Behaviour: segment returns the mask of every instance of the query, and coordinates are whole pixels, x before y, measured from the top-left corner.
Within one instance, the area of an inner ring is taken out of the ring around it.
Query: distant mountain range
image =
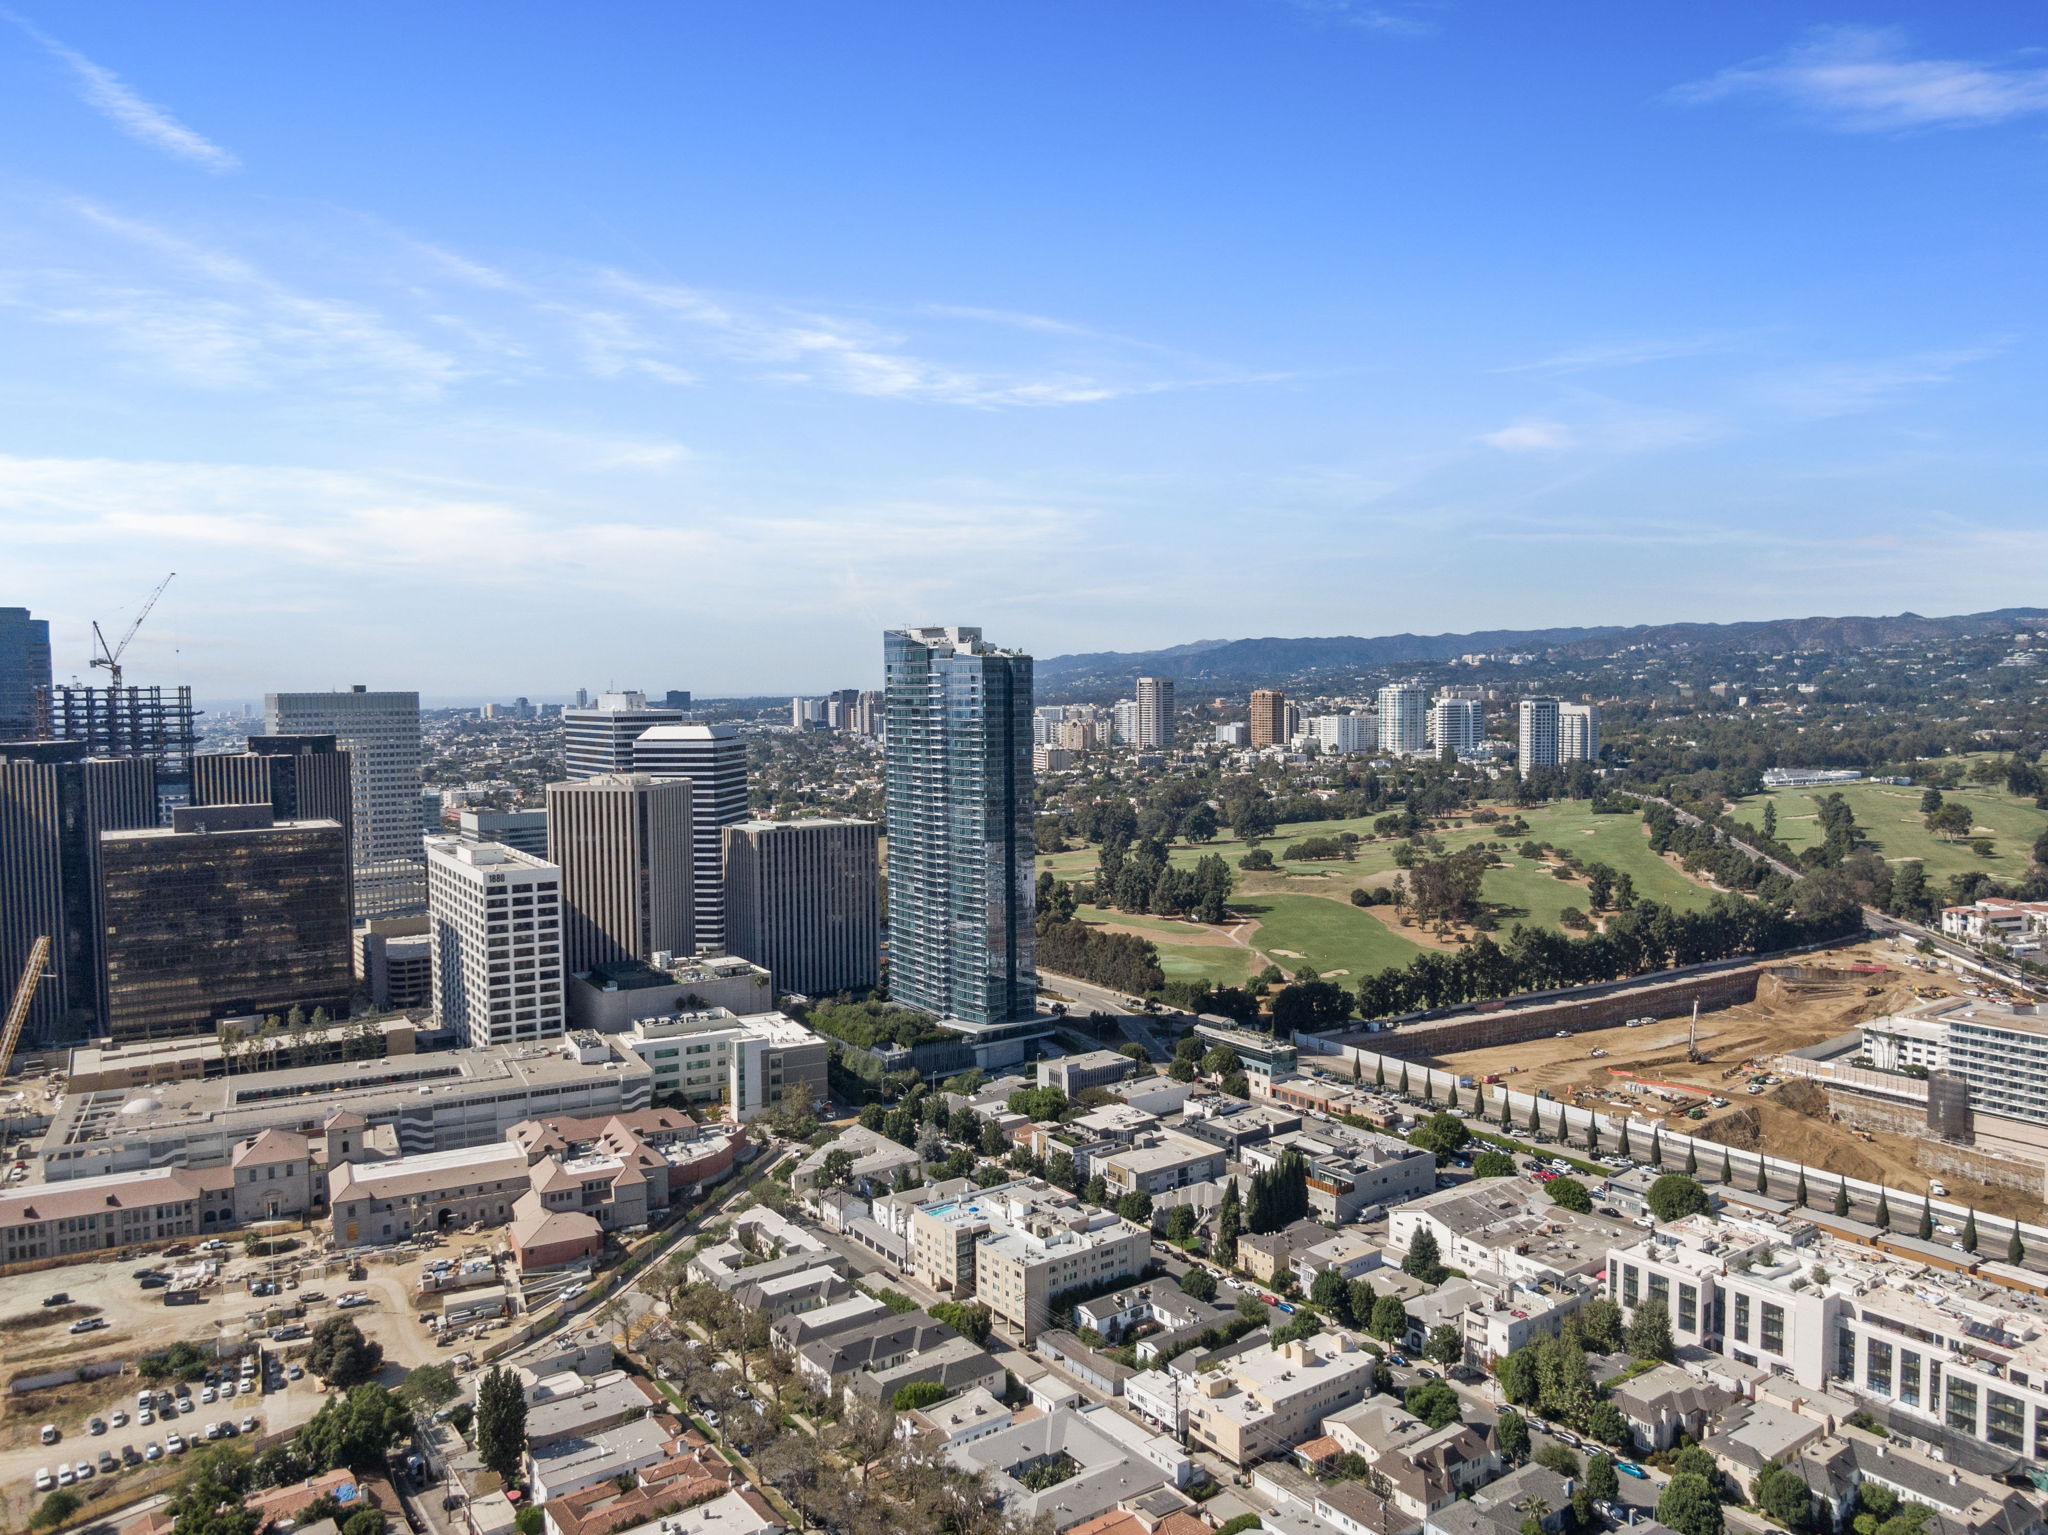
[[[1594,659],[1638,646],[1703,650],[1769,651],[1858,649],[1976,634],[2003,634],[2048,620],[2048,608],[2008,608],[1984,613],[1932,618],[1910,613],[1887,617],[1818,617],[1720,624],[1698,623],[1486,631],[1428,636],[1268,638],[1202,641],[1154,651],[1089,653],[1040,659],[1034,668],[1039,687],[1072,693],[1098,687],[1124,687],[1138,675],[1162,676],[1207,685],[1245,685],[1356,673],[1412,662],[1441,662],[1469,654],[1557,653]]]

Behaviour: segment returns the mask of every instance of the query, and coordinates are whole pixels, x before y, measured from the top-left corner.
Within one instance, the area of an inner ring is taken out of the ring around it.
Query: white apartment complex
[[[1312,1435],[1322,1419],[1360,1401],[1371,1392],[1376,1354],[1360,1349],[1353,1334],[1340,1330],[1280,1345],[1256,1348],[1197,1378],[1185,1402],[1188,1436],[1237,1466],[1287,1452]]]
[[[549,862],[498,844],[469,844],[454,838],[430,838],[426,843],[429,925],[435,1002],[444,1025],[460,1031],[472,1048],[553,1038],[564,1033],[561,870]]]
[[[1427,692],[1420,683],[1404,682],[1383,687],[1377,694],[1379,750],[1390,756],[1416,755],[1428,750],[1429,706]]]
[[[1868,1021],[1860,1026],[1864,1051],[1876,1071],[1904,1072],[1916,1068],[1961,1078],[1967,1084],[1971,1111],[2048,1126],[2048,1019],[2035,1003],[2008,1007],[1986,1000],[1943,996],[1905,1011]]]
[[[352,759],[352,870],[356,919],[418,914],[426,902],[421,865],[422,807],[420,773],[422,748],[417,692],[372,692],[359,685],[347,691],[266,694],[265,729],[270,735],[331,734]]]
[[[1522,699],[1518,706],[1518,763],[1520,771],[1526,775],[1533,768],[1559,765],[1560,759],[1560,700],[1554,697],[1541,696]]]
[[[1142,749],[1171,746],[1174,734],[1174,682],[1170,678],[1139,677],[1136,684],[1135,728],[1132,744]]]
[[[1559,758],[1561,762],[1584,761],[1598,761],[1600,751],[1601,716],[1597,704],[1561,704],[1558,711],[1559,731]]]
[[[1306,723],[1306,733],[1326,755],[1347,755],[1368,753],[1376,749],[1378,742],[1378,721],[1375,715],[1358,713],[1336,713],[1312,717]]]
[[[1429,712],[1429,744],[1439,753],[1447,748],[1460,754],[1476,750],[1485,738],[1484,706],[1480,700],[1462,697],[1439,696]]]
[[[955,1301],[977,1300],[989,1308],[998,1324],[1027,1346],[1046,1328],[1052,1297],[1079,1286],[1138,1274],[1149,1256],[1150,1229],[1082,1203],[1039,1179],[1005,1183],[913,1211],[910,1220],[911,1270],[915,1277]]]
[[[1831,1390],[1884,1406],[1930,1429],[1983,1442],[1999,1450],[2048,1460],[2048,1302],[2032,1294],[1819,1235],[1811,1223],[1793,1217],[1709,1218],[1694,1216],[1661,1228],[1641,1242],[1612,1250],[1606,1264],[1611,1297],[1628,1313],[1652,1295],[1667,1302],[1676,1343],[1718,1351],[1741,1364],[1788,1376],[1811,1390]]]

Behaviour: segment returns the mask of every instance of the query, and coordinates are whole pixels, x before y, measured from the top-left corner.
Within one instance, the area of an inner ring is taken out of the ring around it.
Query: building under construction
[[[189,802],[191,759],[197,744],[196,717],[189,686],[123,685],[101,687],[68,682],[36,690],[37,734],[41,739],[84,742],[89,756],[108,758],[149,758],[155,761],[159,799],[165,806]]]

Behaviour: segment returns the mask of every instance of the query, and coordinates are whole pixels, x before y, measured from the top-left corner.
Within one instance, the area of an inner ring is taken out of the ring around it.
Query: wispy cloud
[[[267,388],[320,375],[351,391],[396,389],[408,394],[437,393],[466,370],[447,352],[415,340],[368,305],[296,292],[244,259],[84,201],[66,204],[76,223],[159,259],[153,276],[111,276],[84,266],[0,273],[0,303],[47,323],[95,331],[110,347],[192,383],[219,389]]]
[[[1531,372],[1565,374],[1631,367],[1661,361],[1699,356],[1729,350],[1735,345],[1735,338],[1724,335],[1705,335],[1693,337],[1667,338],[1592,345],[1570,349],[1525,363],[1507,365],[1494,371],[1505,373]]]
[[[1557,452],[1577,445],[1577,440],[1570,428],[1560,421],[1542,418],[1524,418],[1480,437],[1481,441],[1501,451],[1519,453],[1542,452]]]
[[[1669,98],[1681,104],[1703,104],[1739,97],[1759,97],[1786,105],[1827,127],[1844,132],[1890,132],[1915,129],[1984,126],[2048,110],[2048,69],[1985,61],[1910,57],[1907,36],[1899,29],[1846,25],[1816,29],[1783,52],[1735,66],[1672,91]]]
[[[1292,9],[1322,24],[1396,36],[1423,36],[1435,31],[1433,22],[1408,8],[1372,3],[1368,0],[1282,0]]]
[[[70,69],[77,81],[82,99],[135,141],[218,174],[237,170],[241,163],[235,155],[182,124],[167,111],[142,97],[113,72],[54,38],[17,14],[0,8],[0,13]]]
[[[1914,390],[1951,382],[1960,369],[2000,354],[2003,343],[1976,346],[1859,361],[1832,362],[1785,369],[1756,379],[1749,392],[1760,404],[1799,418],[1818,419],[1856,414],[1877,409]]]

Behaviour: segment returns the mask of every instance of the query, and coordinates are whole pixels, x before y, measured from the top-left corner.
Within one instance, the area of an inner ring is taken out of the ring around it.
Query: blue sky
[[[358,681],[443,695],[546,696],[610,683],[716,694],[873,684],[885,625],[968,622],[1042,655],[1252,634],[1323,634],[1985,608],[2041,601],[2042,192],[2048,147],[2048,26],[2035,6],[1529,5],[1396,0],[279,6],[105,1],[0,14],[0,596],[55,620],[60,675],[83,670],[87,619],[123,620],[165,570],[180,574],[131,656],[135,680],[191,681],[213,699]]]

